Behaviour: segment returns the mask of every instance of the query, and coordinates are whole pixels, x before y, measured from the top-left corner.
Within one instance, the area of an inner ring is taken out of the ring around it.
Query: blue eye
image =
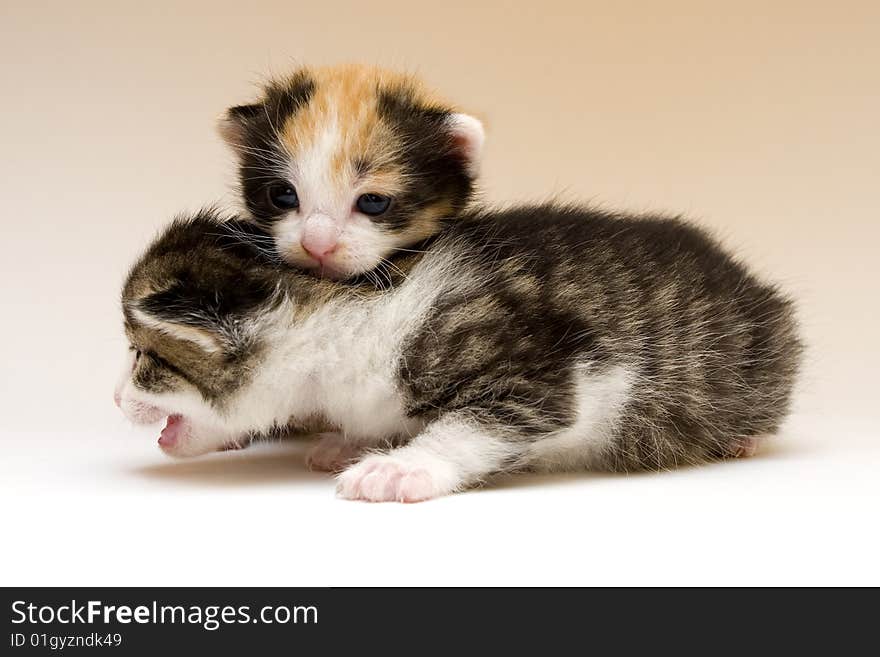
[[[357,200],[356,204],[359,211],[370,216],[376,216],[385,212],[389,207],[391,203],[390,197],[377,194],[363,194]]]
[[[299,208],[299,199],[296,190],[291,184],[284,183],[270,185],[267,191],[268,197],[272,205],[281,210],[289,210]]]

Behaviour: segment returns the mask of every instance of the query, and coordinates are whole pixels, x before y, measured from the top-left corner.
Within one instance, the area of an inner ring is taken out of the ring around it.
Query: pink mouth
[[[162,447],[168,449],[177,445],[185,430],[185,424],[182,415],[171,415],[167,417],[166,425],[162,431],[158,440],[158,444]]]

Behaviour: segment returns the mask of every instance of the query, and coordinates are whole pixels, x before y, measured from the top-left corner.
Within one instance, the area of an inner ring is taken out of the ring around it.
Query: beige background
[[[880,218],[880,4],[871,0],[827,2],[593,2],[546,0],[539,2],[262,2],[2,2],[0,13],[0,197],[2,201],[2,290],[0,423],[7,446],[26,444],[31,451],[21,462],[5,457],[18,482],[57,477],[79,486],[77,475],[41,466],[51,443],[83,441],[93,454],[110,448],[89,432],[123,427],[110,400],[122,342],[117,296],[127,266],[159,226],[175,213],[222,197],[233,176],[232,160],[213,130],[213,120],[226,106],[249,100],[264,74],[286,71],[297,62],[320,64],[357,60],[393,66],[418,72],[445,95],[485,119],[488,131],[484,186],[491,201],[587,200],[611,207],[682,212],[716,230],[741,255],[798,297],[810,350],[798,415],[802,426],[831,419],[818,439],[839,445],[858,435],[876,446],[878,285]],[[839,480],[857,470],[843,463]],[[332,499],[332,485],[326,484],[319,494]],[[876,501],[878,489],[860,488]],[[811,472],[823,472],[822,455]]]
[[[105,408],[114,366],[105,349],[119,334],[115,296],[127,265],[155,228],[176,212],[222,197],[233,175],[231,159],[213,131],[213,119],[225,106],[251,98],[261,77],[301,62],[316,64],[358,60],[415,70],[453,100],[484,118],[488,128],[485,186],[490,200],[584,199],[615,207],[680,211],[717,229],[729,244],[799,297],[811,350],[807,390],[811,408],[831,401],[857,413],[876,397],[877,241],[880,236],[880,5],[874,2],[746,2],[728,6],[707,2],[542,2],[538,3],[288,2],[3,2],[0,83],[3,92],[0,173],[5,248],[2,269],[5,324],[3,398],[16,400],[4,422],[26,423],[38,412],[44,420],[86,420]]]

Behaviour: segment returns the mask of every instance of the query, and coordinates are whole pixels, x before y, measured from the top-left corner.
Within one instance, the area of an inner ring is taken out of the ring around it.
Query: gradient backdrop
[[[0,194],[4,229],[2,342],[4,422],[88,420],[105,407],[116,365],[107,358],[109,344],[120,337],[116,297],[125,268],[155,229],[174,213],[222,197],[232,176],[232,160],[212,129],[222,108],[254,97],[254,85],[267,73],[285,71],[298,62],[318,64],[357,60],[399,67],[416,72],[488,124],[485,189],[489,200],[583,199],[615,207],[679,211],[716,229],[729,244],[799,297],[810,347],[809,407],[841,404],[856,412],[877,395],[874,375],[880,363],[876,346],[880,175],[880,5],[874,2],[741,2],[733,6],[704,2],[585,2],[497,3],[327,2],[5,2],[1,9],[0,84],[4,97],[0,127]],[[45,413],[46,394],[52,397],[52,413]]]
[[[225,107],[252,99],[261,78],[296,65],[362,61],[411,70],[486,123],[488,135],[484,182],[489,201],[584,200],[610,207],[680,212],[715,230],[727,244],[798,298],[810,351],[798,407],[801,418],[822,417],[869,427],[874,441],[877,416],[878,243],[880,231],[880,5],[875,1],[609,2],[546,0],[539,2],[281,2],[31,2],[3,0],[0,6],[0,198],[2,202],[2,321],[0,325],[0,441],[20,441],[31,429],[61,434],[121,425],[110,396],[123,345],[117,295],[127,267],[155,230],[175,213],[227,196],[233,177],[233,160],[214,132],[214,119]],[[827,440],[845,441],[843,430]]]

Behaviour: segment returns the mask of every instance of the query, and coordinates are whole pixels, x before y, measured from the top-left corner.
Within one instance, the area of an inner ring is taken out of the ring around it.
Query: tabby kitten
[[[125,329],[132,346],[129,368],[117,393],[122,409],[135,421],[167,420],[158,443],[170,455],[190,457],[315,417],[339,429],[339,434],[324,435],[309,457],[312,467],[341,470],[337,488],[342,497],[375,501],[419,501],[478,485],[494,473],[519,470],[656,469],[750,454],[761,437],[776,431],[788,411],[801,350],[792,304],[772,286],[763,283],[699,229],[675,219],[619,215],[593,210],[548,205],[466,213],[442,232],[400,283],[386,290],[316,278],[280,265],[254,245],[265,236],[256,225],[234,220],[224,224],[209,213],[173,222],[133,267],[122,293]]]

